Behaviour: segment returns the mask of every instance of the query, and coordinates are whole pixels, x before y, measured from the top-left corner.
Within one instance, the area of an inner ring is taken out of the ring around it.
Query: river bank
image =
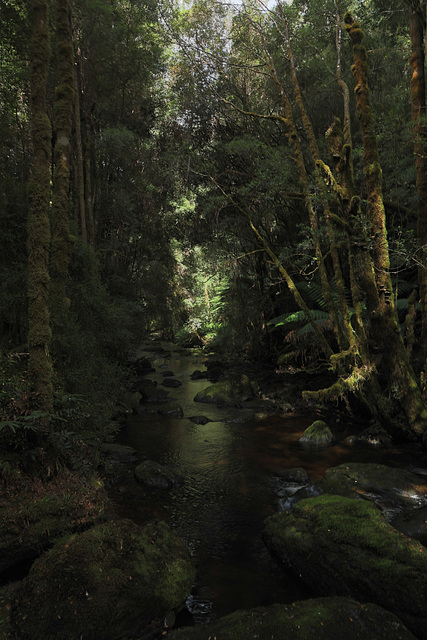
[[[33,590],[39,591],[44,578],[68,552],[69,548],[88,550],[99,539],[108,553],[109,571],[118,569],[130,555],[123,548],[127,530],[143,531],[154,522],[166,523],[161,535],[164,540],[154,563],[172,563],[174,546],[182,543],[186,580],[178,581],[180,597],[162,598],[158,610],[146,609],[157,619],[147,627],[148,618],[135,618],[137,627],[116,626],[92,632],[92,637],[121,639],[125,637],[155,639],[177,628],[177,638],[193,637],[191,628],[208,629],[235,611],[262,608],[261,621],[275,602],[290,606],[303,602],[320,617],[327,611],[317,602],[316,554],[308,568],[283,551],[280,540],[298,503],[320,504],[312,497],[330,494],[374,502],[387,519],[417,540],[426,541],[426,494],[423,453],[416,444],[404,445],[376,437],[372,431],[364,438],[366,422],[345,420],[337,411],[320,413],[299,401],[299,384],[294,376],[260,368],[253,372],[237,367],[228,368],[202,354],[180,349],[166,343],[154,342],[147,345],[133,358],[134,382],[124,401],[121,426],[115,443],[103,443],[99,470],[105,486],[92,486],[91,499],[81,504],[100,507],[92,521],[77,518],[80,528],[71,522],[60,531],[40,519],[32,525],[30,511],[16,505],[28,537],[35,530],[31,553],[20,575],[11,573],[0,599],[0,639],[22,640],[28,636],[25,625],[31,600],[36,601]],[[320,416],[328,420],[334,440],[326,447],[303,446],[301,438],[309,425]],[[104,582],[93,584],[85,573],[87,563],[78,570],[84,616],[86,594],[100,589],[100,598],[105,600]],[[337,625],[342,611],[359,612],[358,603],[330,601],[328,610]],[[60,528],[52,507],[64,514],[64,506],[40,494],[39,500]],[[61,598],[79,600],[74,586],[68,596],[58,587],[57,603],[51,609],[64,617]],[[286,629],[288,610],[275,611],[272,621]],[[383,630],[394,624],[387,614],[372,612]],[[266,537],[266,522],[277,517],[279,529]],[[94,559],[102,576],[107,574],[99,554]],[[334,501],[332,511],[349,508],[346,503]],[[56,552],[43,553],[43,534],[47,551],[56,539]],[[218,640],[228,638],[224,626],[218,626]],[[317,520],[312,521],[310,532],[316,541]],[[128,575],[143,575],[133,564]],[[11,629],[8,622],[11,607],[15,626]],[[40,555],[29,575],[25,577],[35,556]],[[325,558],[334,552],[324,542]],[[64,491],[60,492],[70,509],[72,504]],[[49,638],[43,630],[31,638]],[[89,548],[80,537],[87,530]],[[64,637],[74,639],[72,630]],[[143,568],[146,576],[153,569]],[[171,580],[166,576],[162,588]],[[409,466],[419,474],[405,470]]]

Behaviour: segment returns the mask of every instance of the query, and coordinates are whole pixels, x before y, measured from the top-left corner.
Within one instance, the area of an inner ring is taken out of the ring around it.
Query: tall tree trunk
[[[389,259],[384,207],[382,195],[381,170],[372,113],[370,104],[367,77],[367,52],[362,44],[363,33],[359,25],[348,12],[343,18],[352,43],[354,57],[353,74],[355,78],[356,108],[361,127],[364,150],[364,166],[368,192],[367,211],[370,224],[369,234],[373,241],[372,255],[375,272],[376,293],[372,283],[372,271],[368,268],[363,268],[360,275],[361,289],[365,291],[366,304],[370,323],[371,343],[377,351],[376,363],[379,374],[385,382],[383,386],[384,396],[393,396],[403,411],[406,422],[401,426],[424,438],[427,431],[427,409],[408,357],[400,330],[393,299],[391,281],[389,273]],[[380,411],[382,401],[379,397],[378,404]]]
[[[74,111],[76,150],[76,187],[79,210],[80,230],[82,242],[86,245],[87,241],[86,207],[85,198],[84,169],[83,144],[82,141],[81,114],[80,94],[81,80],[79,76],[80,68],[80,63],[74,68],[74,90],[75,94]],[[79,53],[76,57],[79,58]]]
[[[29,372],[34,388],[39,395],[40,408],[48,412],[52,412],[52,368],[49,350],[51,335],[48,302],[49,272],[48,266],[50,239],[50,229],[48,212],[50,197],[51,127],[46,108],[47,68],[50,56],[47,0],[31,0],[32,33],[30,87],[31,91],[30,112],[33,157],[28,187],[29,201],[28,224],[28,324]]]
[[[55,138],[52,209],[52,239],[50,269],[51,277],[50,299],[52,320],[56,326],[64,325],[69,307],[69,300],[66,293],[66,286],[68,278],[68,270],[74,238],[69,234],[69,219],[68,215],[70,171],[69,165],[71,132],[73,115],[74,95],[74,61],[70,22],[70,10],[68,0],[56,0],[56,30],[58,81],[55,91],[54,100],[54,116]]]
[[[419,284],[422,313],[422,329],[421,344],[424,360],[427,354],[427,142],[425,64],[424,43],[424,17],[421,12],[420,4],[411,2],[409,8],[410,33],[412,53],[410,62],[411,70],[411,98],[413,130],[416,177],[416,181],[418,197],[418,237],[421,247],[421,253],[419,273]]]

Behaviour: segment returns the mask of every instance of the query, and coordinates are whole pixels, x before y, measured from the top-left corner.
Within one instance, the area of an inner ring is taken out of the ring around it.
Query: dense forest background
[[[116,407],[129,379],[128,355],[153,332],[184,346],[220,351],[226,358],[266,363],[291,371],[305,370],[332,382],[304,396],[311,402],[359,406],[382,424],[422,439],[427,429],[425,354],[427,346],[427,149],[424,68],[426,2],[419,0],[265,3],[253,0],[239,4],[201,0],[190,3],[144,0],[3,0],[0,9],[0,400],[1,474],[9,479],[36,468],[50,474],[55,463],[82,470],[96,458],[97,445],[114,433]]]

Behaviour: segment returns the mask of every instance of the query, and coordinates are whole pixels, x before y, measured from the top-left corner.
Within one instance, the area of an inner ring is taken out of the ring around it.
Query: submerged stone
[[[329,426],[323,420],[317,420],[310,425],[304,432],[299,441],[303,446],[312,446],[316,447],[329,445],[334,442],[335,438]]]
[[[166,377],[162,382],[161,384],[166,387],[173,388],[175,388],[181,386],[181,381],[174,377]]]
[[[196,416],[189,417],[189,420],[195,424],[202,425],[204,425],[212,421],[204,415],[198,415]]]
[[[323,495],[318,497],[300,501],[289,511],[276,514],[266,520],[264,539],[268,548],[279,558],[318,595],[343,595],[367,602],[373,602],[396,614],[419,639],[427,639],[427,550],[420,543],[405,536],[390,525],[381,511],[371,502],[333,495]]]
[[[183,409],[180,403],[172,402],[161,406],[157,411],[158,414],[168,417],[177,418],[183,418]]]
[[[387,638],[387,640],[415,640],[415,636],[408,630],[396,616],[374,604],[362,604],[350,599],[337,597],[305,600],[285,605],[277,604],[267,607],[259,607],[245,611],[237,611],[218,620],[205,627],[200,626],[172,631],[167,637],[171,640],[247,640],[254,638],[261,640],[320,640],[333,638],[337,640],[367,640],[377,638]]]
[[[11,627],[20,640],[92,640],[119,640],[130,637],[142,637],[144,628],[158,618],[159,634],[161,634],[162,619],[169,611],[181,608],[191,588],[195,573],[187,551],[175,532],[162,522],[152,523],[143,528],[128,520],[99,525],[58,545],[35,562],[28,576],[16,590],[11,609]]]
[[[173,470],[165,467],[155,461],[146,460],[138,465],[135,469],[134,472],[136,479],[140,482],[151,488],[164,489],[171,489],[182,484],[183,482],[183,478]]]

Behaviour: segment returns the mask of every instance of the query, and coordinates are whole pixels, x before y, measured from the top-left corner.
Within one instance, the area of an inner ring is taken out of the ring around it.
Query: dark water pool
[[[130,417],[120,436],[119,442],[132,446],[140,459],[151,459],[177,470],[184,479],[184,485],[170,492],[149,492],[135,481],[129,469],[111,494],[120,514],[141,523],[154,518],[164,519],[176,529],[192,554],[197,570],[197,578],[187,605],[195,624],[203,623],[238,609],[279,602],[291,602],[305,595],[294,579],[277,566],[264,546],[261,537],[264,519],[279,509],[287,494],[283,481],[275,473],[294,467],[303,467],[308,473],[312,482],[321,478],[326,468],[351,460],[383,462],[380,451],[344,447],[339,444],[317,452],[304,450],[297,441],[313,418],[293,414],[271,415],[240,409],[221,409],[210,405],[195,403],[193,399],[197,392],[210,384],[207,380],[191,381],[190,374],[196,369],[202,369],[201,361],[190,357],[179,356],[163,357],[150,355],[156,372],[146,376],[161,384],[165,369],[172,370],[183,385],[169,392],[183,406],[183,419],[166,418],[155,413],[157,407],[149,403],[147,415]],[[352,432],[351,427],[335,425],[334,430],[339,441]],[[399,464],[402,457],[401,451],[388,450],[387,463]],[[205,425],[194,424],[188,417],[205,414],[211,421]]]

